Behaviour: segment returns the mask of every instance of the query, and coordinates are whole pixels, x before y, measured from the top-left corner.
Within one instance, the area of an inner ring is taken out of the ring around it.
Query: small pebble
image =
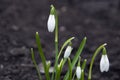
[[[3,69],[4,67],[4,65],[2,63],[0,66],[0,69]]]
[[[60,29],[61,32],[64,32],[66,30],[65,26],[61,26]]]
[[[26,55],[24,54],[28,53],[29,50],[24,46],[19,48],[14,48],[10,50],[10,53],[15,56],[22,55]]]

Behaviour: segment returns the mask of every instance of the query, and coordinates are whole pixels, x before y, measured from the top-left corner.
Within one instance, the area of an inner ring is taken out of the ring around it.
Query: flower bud
[[[68,46],[65,51],[64,56],[64,58],[68,58],[70,55],[73,48],[70,46]]]
[[[55,16],[52,14],[50,14],[48,20],[47,24],[48,28],[48,30],[49,32],[53,32],[55,28]]]
[[[107,55],[105,54],[106,55],[102,55],[100,62],[100,71],[103,72],[105,71],[106,73],[109,69],[109,61]]]
[[[81,71],[82,73],[81,68],[80,66],[77,66],[76,71],[76,75],[79,80],[81,77]]]

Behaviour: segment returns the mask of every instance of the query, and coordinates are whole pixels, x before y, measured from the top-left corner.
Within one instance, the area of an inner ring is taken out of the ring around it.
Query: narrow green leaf
[[[84,80],[84,70],[86,65],[87,59],[85,59],[83,63],[81,69],[82,67],[81,79],[79,80]]]
[[[81,57],[79,56],[78,62],[77,66],[81,66]]]
[[[31,54],[32,60],[37,71],[37,72],[39,79],[39,80],[43,80],[42,79],[39,68],[36,62],[34,54],[33,48],[31,48]]]
[[[68,58],[68,62],[69,70],[69,76],[68,80],[72,80],[72,67],[70,66],[72,66],[70,58]]]
[[[49,60],[46,65],[47,65],[46,69],[47,67],[47,71],[48,73],[51,65],[51,62]]]
[[[64,65],[67,59],[62,59],[60,62],[60,63],[57,67],[55,78],[55,80],[60,80],[60,76]]]
[[[84,71],[82,71],[81,75],[81,79],[79,80],[84,80]]]
[[[79,59],[80,54],[81,54],[84,47],[86,43],[86,36],[82,41],[78,49],[78,50],[75,55],[72,62],[72,67],[71,65],[72,69],[73,69],[75,65],[76,64],[78,59]],[[68,80],[69,74],[69,73],[68,71],[64,78],[64,80]]]
[[[73,80],[75,80],[75,76],[76,72],[74,72],[72,79]]]
[[[81,68],[84,70],[86,65],[87,59],[84,59],[83,63]]]
[[[38,32],[36,32],[36,41],[38,48],[39,54],[41,58],[44,69],[46,78],[48,79],[46,80],[50,80],[49,70],[48,72],[46,62],[45,56],[43,52],[41,44],[40,39]]]

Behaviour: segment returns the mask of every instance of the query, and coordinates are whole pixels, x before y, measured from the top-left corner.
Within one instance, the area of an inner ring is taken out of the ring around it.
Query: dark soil
[[[86,76],[87,78],[87,74],[89,66],[89,63],[91,59],[93,53],[98,46],[104,43],[107,43],[107,49],[110,62],[110,68],[109,72],[105,73],[101,73],[99,69],[100,54],[97,58],[94,65],[93,74],[93,80],[120,80],[120,62],[119,64],[120,58],[120,5],[120,1],[118,0],[64,0],[58,0],[54,1],[50,0],[0,0],[0,80],[38,80],[37,74],[31,59],[30,48],[32,47],[35,49],[37,62],[40,63],[41,61],[38,54],[37,49],[37,47],[35,41],[35,32],[38,31],[40,35],[43,47],[47,60],[52,60],[50,61],[54,62],[54,34],[47,31],[47,27],[46,24],[49,13],[50,5],[52,3],[55,5],[58,11],[59,17],[59,42],[60,46],[62,45],[65,40],[73,36],[77,38],[73,41],[73,44],[74,50],[71,56],[74,56],[74,54],[76,50],[84,36],[87,36],[87,43],[85,48],[81,56],[82,56],[83,59],[87,57],[88,61],[86,69]]]

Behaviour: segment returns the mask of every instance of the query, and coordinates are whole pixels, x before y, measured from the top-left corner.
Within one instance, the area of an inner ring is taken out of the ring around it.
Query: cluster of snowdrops
[[[40,39],[38,32],[37,31],[35,36],[36,40],[36,43],[38,47],[39,54],[42,62],[43,67],[43,71],[45,75],[46,80],[61,80],[61,73],[63,69],[64,64],[67,63],[68,63],[68,69],[66,73],[63,77],[63,80],[84,80],[84,73],[87,60],[88,59],[84,59],[82,63],[81,61],[81,57],[80,56],[82,52],[82,50],[83,50],[86,43],[86,39],[88,38],[84,37],[80,44],[80,46],[79,46],[77,51],[76,51],[75,55],[72,60],[70,57],[69,57],[73,49],[72,44],[72,39],[73,41],[74,37],[72,37],[65,41],[59,51],[58,46],[59,46],[58,41],[58,17],[57,12],[54,6],[52,5],[51,4],[50,14],[48,18],[47,27],[48,27],[48,31],[50,32],[54,32],[55,34],[55,55],[56,53],[55,57],[55,61],[53,69],[51,71],[51,62],[46,60],[44,53],[42,49],[42,47]],[[103,72],[105,71],[106,73],[109,69],[109,61],[107,55],[106,48],[104,47],[108,44],[105,43],[101,45],[95,50],[95,51],[92,57],[90,64],[88,75],[88,80],[91,80],[92,78],[92,70],[94,61],[97,55],[97,54],[102,53],[101,59],[100,62],[100,71]],[[34,56],[35,56],[33,48],[31,48],[32,58],[32,60],[34,64],[37,71],[39,80],[42,80],[42,78],[41,74],[40,69],[37,64]],[[64,54],[64,55],[62,59],[60,59],[60,57],[63,52]],[[65,47],[66,49],[64,52]],[[76,70],[73,70],[74,69]]]

